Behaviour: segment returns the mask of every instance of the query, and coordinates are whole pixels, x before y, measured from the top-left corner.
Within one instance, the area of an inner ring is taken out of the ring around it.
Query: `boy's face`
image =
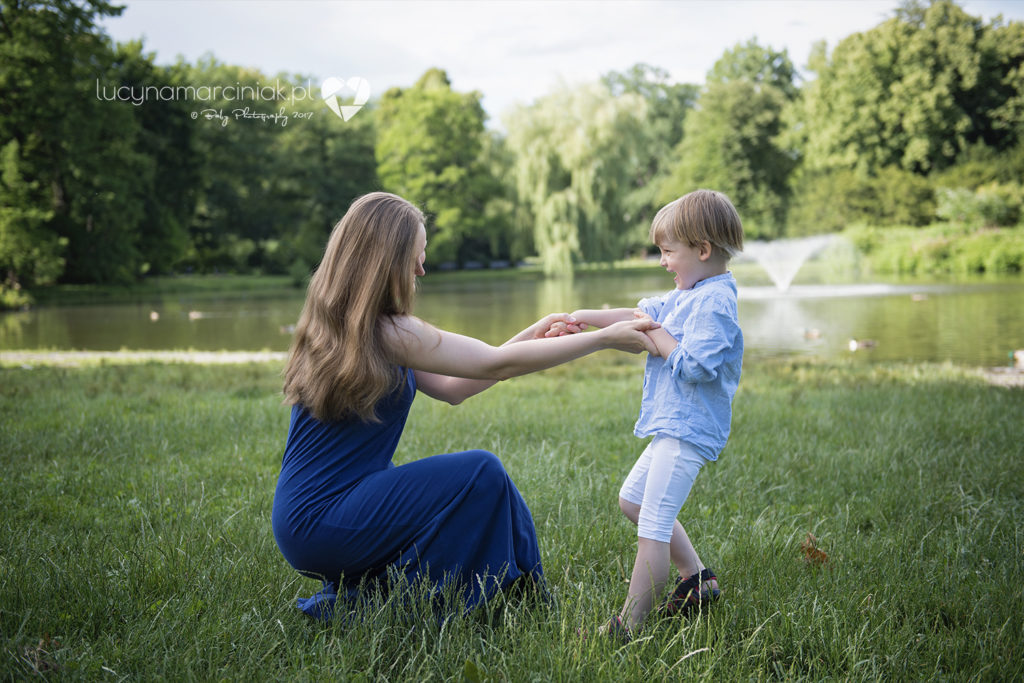
[[[677,289],[685,290],[693,287],[695,283],[706,277],[706,263],[711,254],[711,246],[707,241],[697,246],[693,246],[670,239],[662,239],[657,244],[661,253],[660,265],[675,275],[674,280]]]

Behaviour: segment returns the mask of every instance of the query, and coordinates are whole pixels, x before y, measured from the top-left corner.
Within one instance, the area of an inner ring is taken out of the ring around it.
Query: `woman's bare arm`
[[[415,369],[417,388],[428,396],[456,405],[496,384],[498,379],[470,379],[445,375]],[[506,341],[502,346],[526,340],[542,338],[555,322],[568,322],[569,316],[563,312],[546,316]]]
[[[500,380],[555,366],[601,349],[612,348],[635,353],[656,350],[644,331],[657,324],[647,320],[624,321],[594,333],[546,339],[527,339],[497,347],[491,346],[479,340],[438,329],[412,316],[394,318],[394,324],[387,328],[386,339],[397,362],[416,371],[475,380]]]

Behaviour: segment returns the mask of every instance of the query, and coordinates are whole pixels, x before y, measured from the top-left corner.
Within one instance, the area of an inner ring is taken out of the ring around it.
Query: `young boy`
[[[650,317],[662,327],[646,331],[658,350],[659,356],[649,355],[645,371],[641,410],[634,432],[637,437],[654,437],[630,472],[619,492],[619,508],[638,528],[638,549],[624,608],[607,625],[607,629],[625,640],[650,612],[668,584],[671,561],[681,579],[663,609],[670,613],[685,612],[719,596],[716,577],[701,561],[677,517],[704,462],[717,459],[730,433],[731,405],[740,377],[744,341],[737,320],[736,283],[727,267],[729,259],[743,248],[742,224],[734,206],[723,193],[699,189],[661,208],[651,224],[650,239],[661,251],[661,265],[674,275],[675,289],[661,297],[642,299],[636,309],[580,310],[573,313],[575,324],[555,323],[547,336],[575,333],[589,326],[601,327],[636,317]]]

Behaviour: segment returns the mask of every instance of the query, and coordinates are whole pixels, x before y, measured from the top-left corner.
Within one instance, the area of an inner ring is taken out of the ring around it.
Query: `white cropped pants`
[[[640,506],[637,536],[666,543],[670,541],[677,516],[690,491],[698,473],[706,461],[690,444],[669,436],[657,435],[648,445],[636,462],[620,489],[619,497]]]

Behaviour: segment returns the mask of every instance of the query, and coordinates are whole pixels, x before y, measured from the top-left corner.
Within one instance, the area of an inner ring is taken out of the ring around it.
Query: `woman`
[[[543,339],[553,321],[569,321],[567,314],[548,316],[499,347],[435,328],[411,314],[416,277],[424,275],[426,236],[422,212],[405,200],[385,192],[360,196],[331,233],[321,264],[311,280],[285,371],[284,395],[292,406],[291,421],[272,513],[274,536],[287,561],[303,574],[324,580],[324,590],[298,605],[311,616],[329,618],[339,589],[352,598],[363,581],[384,586],[390,570],[404,572],[410,581],[454,582],[469,608],[519,579],[540,581],[542,572],[535,530],[529,509],[496,456],[483,450],[432,456],[397,467],[391,461],[416,390],[454,405],[503,379],[550,367],[606,347],[635,352],[653,348],[643,331],[652,327],[649,321],[628,321],[588,334]]]

